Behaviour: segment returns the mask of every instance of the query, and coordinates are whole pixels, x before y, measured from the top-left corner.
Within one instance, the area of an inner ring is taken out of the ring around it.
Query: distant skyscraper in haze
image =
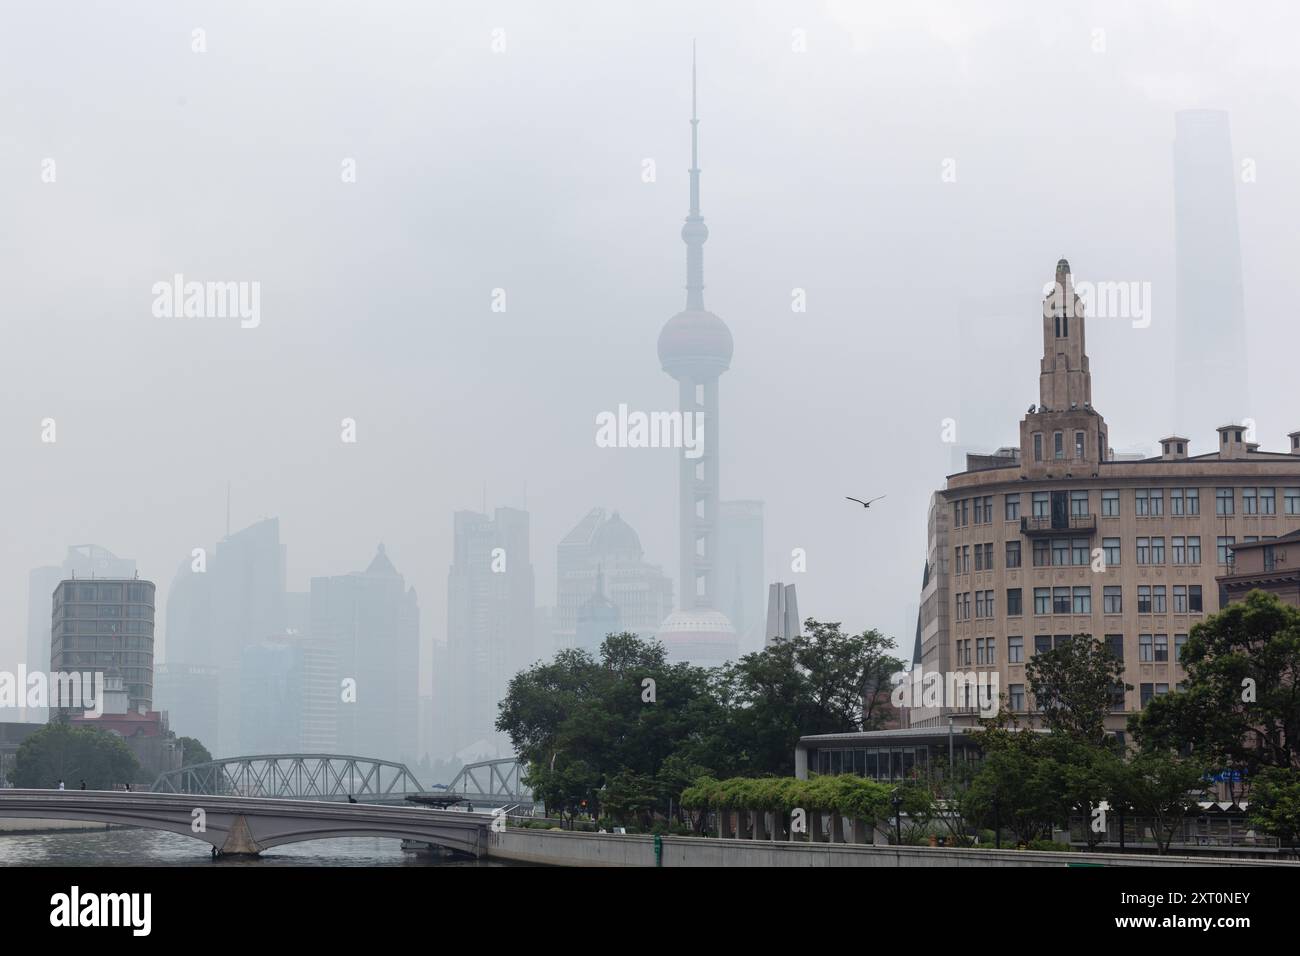
[[[242,653],[241,722],[241,749],[248,754],[303,753],[357,753],[367,756],[401,758],[386,748],[350,750],[339,746],[337,733],[340,703],[340,679],[332,643],[297,633],[287,633],[246,647]]]
[[[205,573],[211,576],[211,637],[219,674],[219,720],[216,756],[237,755],[240,737],[242,658],[244,648],[284,632],[285,546],[280,542],[278,518],[268,518],[228,536],[218,543]]]
[[[337,745],[346,753],[415,763],[418,740],[419,650],[419,610],[416,590],[407,587],[380,543],[375,556],[364,572],[330,577],[316,577],[311,580],[311,639],[333,648],[340,680],[355,679],[355,701],[342,700],[336,683]]]
[[[124,579],[135,577],[136,563],[131,559],[119,558],[107,549],[93,544],[69,546],[62,565],[37,568],[29,573],[28,617],[26,665],[29,671],[49,669],[51,658],[52,613],[55,589],[63,579],[116,578]],[[27,721],[42,722],[48,719],[48,709],[25,709],[24,716]]]
[[[1228,112],[1213,110],[1189,110],[1176,113],[1174,155],[1177,322],[1175,423],[1181,432],[1205,447],[1205,428],[1231,420],[1238,422],[1251,414],[1248,391],[1246,325],[1236,197],[1237,173],[1232,151]]]
[[[795,584],[785,585],[779,581],[769,586],[765,645],[769,645],[775,640],[787,640],[800,634],[801,630]]]
[[[718,606],[719,536],[719,376],[728,370],[733,351],[733,339],[724,321],[704,308],[703,247],[709,232],[700,211],[700,170],[698,166],[698,118],[696,114],[695,66],[692,62],[692,92],[690,194],[689,210],[681,234],[687,248],[686,308],[668,320],[658,338],[658,352],[662,368],[678,381],[679,405],[684,427],[688,416],[703,424],[702,440],[697,457],[688,457],[686,448],[681,449],[679,463],[680,584],[679,607],[663,622],[658,635],[672,659],[707,666],[723,663],[738,654],[735,628]]]
[[[243,692],[241,680],[244,650],[285,632],[285,546],[280,542],[278,518],[269,518],[222,538],[200,563],[191,558],[181,563],[168,592],[165,643],[166,674],[161,687],[160,703],[178,734],[197,737],[215,757],[239,755]],[[207,740],[201,735],[211,724],[210,715],[215,709],[217,716],[215,735]]]
[[[535,582],[530,558],[529,513],[514,508],[497,508],[493,516],[465,510],[454,515],[453,561],[448,576],[447,641],[445,651],[434,656],[441,668],[434,675],[437,744],[439,757],[466,751],[493,754],[508,746],[494,728],[500,700],[504,697],[510,678],[534,662],[536,655],[532,632],[535,609]]]
[[[578,610],[576,622],[575,647],[586,650],[594,656],[599,656],[600,646],[608,635],[622,632],[620,610],[605,594],[603,571],[598,570],[594,592]]]
[[[604,578],[603,594],[619,611],[619,630],[631,631],[648,640],[656,636],[659,626],[672,610],[673,584],[658,565],[646,563],[638,533],[615,512],[609,516],[603,508],[594,508],[562,539],[557,548],[557,602],[554,635],[555,650],[576,646],[578,611],[593,597],[598,571]]]
[[[761,650],[765,642],[764,625],[765,591],[763,502],[751,500],[719,502],[718,569],[717,606],[728,618],[737,633],[739,654]]]

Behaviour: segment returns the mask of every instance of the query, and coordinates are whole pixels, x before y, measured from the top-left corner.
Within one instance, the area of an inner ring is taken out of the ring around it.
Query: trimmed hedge
[[[853,775],[827,775],[804,780],[792,778],[732,778],[720,781],[710,777],[702,777],[681,793],[681,805],[688,810],[744,810],[788,812],[797,809],[838,812],[844,815],[874,821],[889,816],[891,787]]]

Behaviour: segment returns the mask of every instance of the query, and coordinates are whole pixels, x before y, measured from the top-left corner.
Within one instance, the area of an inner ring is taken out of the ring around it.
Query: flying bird
[[[845,496],[847,500],[853,501],[863,505],[865,508],[869,508],[873,502],[880,500],[887,495],[881,495],[866,501],[849,496]]]

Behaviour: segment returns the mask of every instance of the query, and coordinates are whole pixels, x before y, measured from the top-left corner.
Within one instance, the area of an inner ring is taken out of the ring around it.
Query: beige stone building
[[[1243,425],[1220,426],[1217,448],[1194,455],[1186,437],[1172,435],[1160,440],[1161,455],[1138,460],[1120,459],[1109,449],[1107,423],[1093,406],[1082,303],[1074,293],[1068,262],[1057,264],[1055,291],[1044,299],[1040,399],[1020,423],[1020,447],[967,458],[967,470],[951,476],[931,500],[915,662],[928,673],[978,672],[1003,695],[1005,706],[1035,724],[1024,667],[1032,656],[1080,632],[1100,637],[1124,662],[1128,692],[1116,698],[1110,727],[1122,731],[1127,717],[1154,696],[1176,691],[1186,676],[1177,660],[1192,626],[1220,608],[1219,576],[1231,574],[1234,546],[1279,538],[1300,528],[1300,431],[1289,434],[1289,453],[1267,452],[1247,440]],[[977,702],[958,694],[958,699],[924,700],[908,709],[913,727],[946,727],[950,715],[959,726],[976,722]]]

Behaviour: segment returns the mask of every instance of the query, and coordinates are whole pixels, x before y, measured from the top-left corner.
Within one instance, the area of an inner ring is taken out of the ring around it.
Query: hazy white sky
[[[1230,110],[1235,158],[1256,161],[1258,181],[1238,185],[1254,413],[1266,449],[1300,424],[1292,379],[1294,267],[1300,196],[1295,12],[1283,3],[903,3],[194,3],[153,1],[133,4],[9,4],[0,38],[0,266],[5,347],[0,353],[3,529],[0,662],[22,658],[29,568],[60,561],[67,544],[95,542],[132,558],[164,593],[180,560],[223,533],[226,481],[232,482],[234,526],[278,514],[289,553],[289,586],[365,567],[379,541],[419,593],[425,641],[443,638],[452,510],[522,502],[526,483],[540,604],[554,603],[554,544],[593,505],[617,508],[639,532],[648,557],[676,575],[676,473],[672,451],[596,448],[593,420],[601,410],[671,408],[676,387],[656,362],[656,335],[683,303],[691,39],[698,43],[707,305],[729,324],[737,346],[722,386],[722,495],[765,500],[768,579],[797,582],[802,613],[893,633],[910,649],[929,495],[951,468],[939,421],[955,417],[962,444],[1014,444],[1019,417],[1037,397],[1039,295],[1061,255],[1081,279],[1152,282],[1152,328],[1097,321],[1088,328],[1095,398],[1117,448],[1151,442],[1171,430],[1174,340],[1172,172],[1173,111],[1189,107]],[[153,317],[151,286],[179,272],[192,279],[261,282],[261,323]],[[974,354],[1011,347],[1011,359],[962,376],[958,365],[963,337]],[[842,497],[889,494],[867,514]],[[357,444],[339,442],[341,418],[358,420]],[[808,573],[789,573],[793,547],[807,549]],[[57,443],[40,442],[44,417],[57,420]],[[790,311],[793,288],[807,290],[807,313]],[[507,289],[507,312],[489,309],[496,287]],[[356,160],[357,182],[340,181],[346,158]],[[655,159],[657,181],[642,182],[643,159]],[[192,51],[194,29],[206,30],[206,53]],[[1217,420],[1191,436],[1205,449]],[[956,182],[941,181],[944,160],[955,160]]]

